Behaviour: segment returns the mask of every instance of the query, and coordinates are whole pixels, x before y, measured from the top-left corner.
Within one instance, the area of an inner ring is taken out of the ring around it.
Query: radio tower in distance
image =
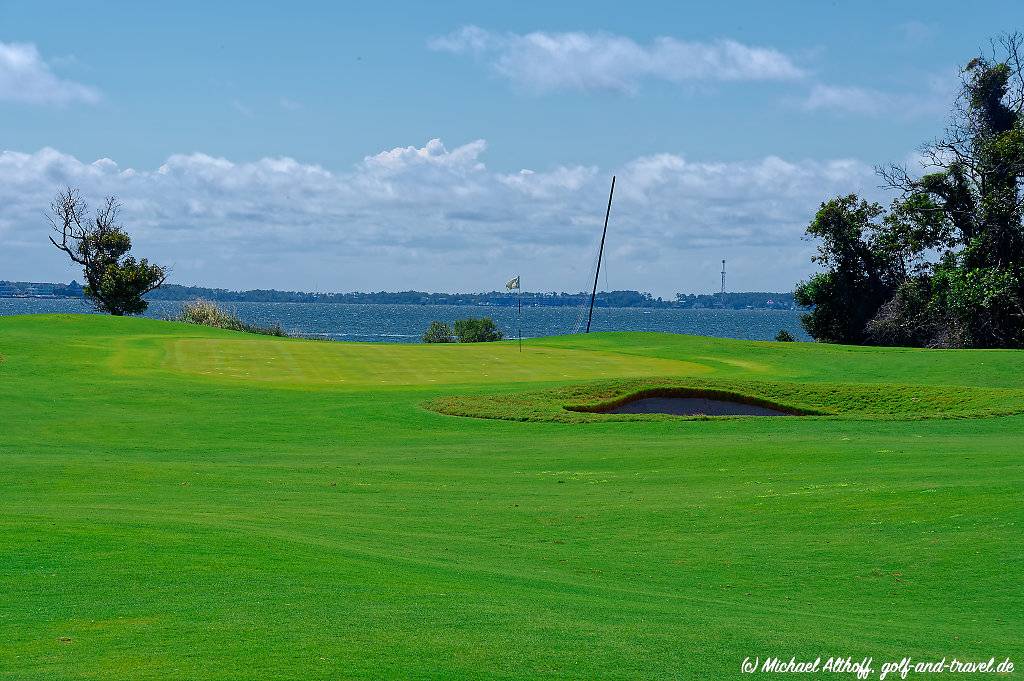
[[[725,259],[722,260],[721,283],[721,289],[720,291],[721,303],[724,308],[724,298],[726,290],[726,269],[725,267],[726,263]]]

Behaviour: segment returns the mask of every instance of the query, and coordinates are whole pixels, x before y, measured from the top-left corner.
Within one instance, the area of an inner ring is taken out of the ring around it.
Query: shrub
[[[796,340],[793,335],[786,330],[782,328],[775,337],[775,341],[780,342],[793,342]]]
[[[250,333],[282,337],[288,336],[277,322],[267,327],[262,327],[244,322],[235,314],[222,309],[214,302],[201,299],[196,299],[185,303],[180,314],[173,320],[176,321]]]
[[[434,320],[422,337],[423,343],[449,343],[454,342],[453,332],[450,326],[443,322]]]
[[[470,318],[458,320],[454,323],[454,332],[460,342],[464,343],[469,342],[487,342],[501,340],[503,335],[494,322],[492,318],[488,317]]]

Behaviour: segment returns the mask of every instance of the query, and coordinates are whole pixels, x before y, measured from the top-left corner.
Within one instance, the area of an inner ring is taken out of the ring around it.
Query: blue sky
[[[520,270],[527,289],[583,289],[611,173],[621,177],[609,248],[609,286],[667,294],[714,289],[720,258],[730,259],[734,288],[784,290],[812,271],[800,232],[819,202],[838,192],[861,191],[881,198],[870,170],[875,163],[911,161],[918,144],[940,133],[956,86],[956,70],[998,33],[1018,27],[1023,13],[1015,2],[990,2],[966,12],[960,3],[620,3],[210,3],[46,3],[5,1],[0,7],[0,245],[0,279],[66,279],[75,275],[46,244],[42,211],[60,183],[77,184],[92,200],[114,192],[125,202],[124,218],[141,254],[173,263],[177,282],[249,288],[486,290]]]

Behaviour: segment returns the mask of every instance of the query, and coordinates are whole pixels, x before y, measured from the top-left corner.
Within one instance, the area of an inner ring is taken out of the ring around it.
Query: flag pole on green
[[[517,293],[518,315],[518,333],[519,349],[522,353],[522,338],[521,317],[522,313],[521,300],[520,276],[518,275],[514,278],[506,283],[506,290],[515,290]]]

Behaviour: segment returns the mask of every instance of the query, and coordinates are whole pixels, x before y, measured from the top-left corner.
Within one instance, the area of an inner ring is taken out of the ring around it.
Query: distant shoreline
[[[496,291],[477,293],[437,293],[413,291],[384,292],[317,293],[270,290],[234,291],[223,289],[170,284],[145,296],[150,300],[186,300],[201,298],[222,302],[305,303],[338,304],[468,305],[502,307],[519,305],[538,307],[576,307],[589,301],[588,293],[524,292],[520,294]],[[758,309],[789,310],[798,309],[791,292],[730,292],[714,294],[677,294],[676,299],[667,299],[636,291],[598,292],[595,304],[602,307],[681,309]],[[61,283],[0,281],[0,298],[29,299],[82,299],[81,287],[77,282]]]

